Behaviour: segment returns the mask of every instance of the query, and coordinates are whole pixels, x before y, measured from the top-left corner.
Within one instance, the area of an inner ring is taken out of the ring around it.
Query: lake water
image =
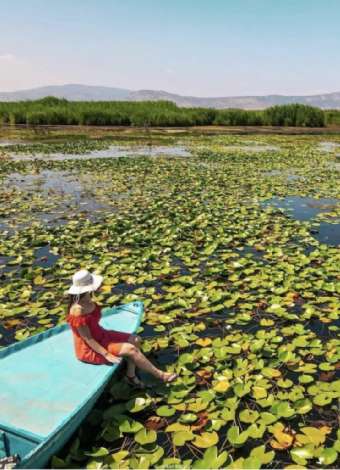
[[[330,142],[321,142],[319,145],[319,150],[326,152],[331,152],[339,150],[340,153],[340,143]]]
[[[20,191],[26,192],[30,195],[41,194],[46,200],[46,207],[40,211],[34,211],[31,219],[10,216],[1,219],[0,225],[0,229],[11,233],[29,226],[35,220],[50,226],[56,226],[65,224],[70,217],[86,215],[89,219],[94,221],[103,214],[114,211],[114,207],[97,198],[96,190],[102,183],[98,180],[94,180],[91,174],[85,173],[70,173],[65,171],[53,170],[42,170],[37,174],[22,174],[14,172],[10,174],[5,178],[3,183],[4,187],[16,188]],[[123,198],[125,194],[111,194],[112,200]]]
[[[306,178],[305,177],[290,172],[290,170],[285,170],[275,169],[264,173],[265,176],[280,176],[285,177],[288,181],[292,182],[291,181],[303,180]]]
[[[22,161],[36,159],[59,161],[66,160],[84,160],[91,159],[112,158],[145,156],[150,157],[164,156],[171,157],[188,157],[192,155],[186,147],[178,145],[174,146],[140,146],[136,147],[130,146],[126,147],[114,145],[106,149],[96,150],[80,154],[50,153],[38,153],[25,155],[12,153],[11,155],[12,159]]]
[[[312,197],[290,196],[282,199],[275,197],[263,203],[264,207],[272,206],[289,211],[293,218],[303,221],[312,219],[321,212],[327,212],[332,210],[336,206],[340,204],[340,200],[333,198],[321,198],[317,199]]]
[[[340,205],[340,200],[333,198],[321,198],[317,199],[312,197],[290,196],[282,199],[275,197],[262,203],[262,207],[276,207],[285,211],[287,211],[288,215],[297,220],[306,221],[313,219],[320,213],[325,212],[329,212],[336,207]],[[318,227],[314,229],[312,234],[319,242],[328,244],[334,246],[340,245],[340,224],[336,223],[332,224],[332,223],[321,222]]]

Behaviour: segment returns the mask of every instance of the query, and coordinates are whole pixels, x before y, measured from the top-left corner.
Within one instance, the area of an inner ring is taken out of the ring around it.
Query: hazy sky
[[[218,96],[260,94],[310,94],[335,91],[340,91],[340,0],[0,0],[0,92],[52,84],[79,83],[137,89],[161,89],[181,94],[201,96]]]

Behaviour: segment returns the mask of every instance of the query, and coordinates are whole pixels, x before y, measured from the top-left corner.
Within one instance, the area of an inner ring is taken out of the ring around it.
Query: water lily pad
[[[326,438],[326,435],[332,430],[326,426],[324,426],[320,428],[312,427],[305,427],[301,428],[301,430],[303,434],[298,434],[296,435],[296,439],[299,443],[303,444],[307,444],[311,443],[315,446],[319,446],[319,445],[324,443]]]
[[[319,406],[324,406],[330,404],[334,398],[334,395],[331,393],[327,393],[327,392],[325,393],[321,393],[313,397],[313,403]]]
[[[251,450],[250,455],[251,457],[255,457],[260,460],[261,465],[266,465],[270,463],[274,459],[275,455],[274,451],[272,451],[266,452],[266,450],[265,445],[261,445]]]
[[[314,457],[315,449],[312,445],[306,445],[302,447],[296,447],[291,449],[290,452],[291,455],[293,460],[298,464],[302,465],[306,465],[308,459],[312,459]]]
[[[165,417],[170,417],[174,415],[176,411],[173,407],[167,406],[165,405],[158,408],[157,408],[156,412],[158,416]]]
[[[192,413],[186,413],[182,415],[181,415],[178,422],[186,424],[194,423],[198,418],[196,414]]]
[[[222,380],[217,381],[215,385],[213,386],[213,390],[217,392],[222,393],[226,392],[230,387],[230,382],[227,380],[222,379]]]
[[[241,422],[248,423],[253,423],[259,418],[260,414],[256,411],[245,409],[246,410],[242,410],[239,414],[239,418]]]
[[[148,430],[145,428],[143,428],[135,434],[134,438],[136,442],[142,445],[144,445],[152,443],[156,441],[157,437],[157,433],[153,430]]]
[[[184,430],[186,431],[178,431],[174,433],[172,438],[174,446],[181,446],[186,445],[184,444],[188,441],[194,440],[195,436],[191,431]]]
[[[251,389],[251,385],[249,384],[245,384],[237,383],[233,388],[236,395],[241,398],[249,393]]]
[[[207,433],[209,432],[204,432],[200,435],[196,436],[194,440],[192,442],[196,447],[203,448],[208,448],[214,446],[218,443],[219,439],[218,434],[215,432]]]
[[[279,402],[275,404],[271,407],[271,412],[279,417],[289,418],[295,415],[295,410],[291,406],[289,402],[285,401],[286,402]]]
[[[90,452],[85,452],[86,455],[93,457],[101,457],[109,455],[109,453],[108,449],[104,448],[105,447],[101,447],[99,448],[94,450]]]
[[[281,379],[277,381],[277,386],[283,388],[289,388],[293,386],[293,381],[292,381],[288,379]]]
[[[313,376],[303,374],[299,376],[299,382],[303,384],[305,384],[313,382],[315,379],[314,380]]]
[[[228,429],[227,433],[227,437],[231,445],[232,445],[236,447],[242,446],[247,440],[249,436],[247,431],[240,431],[240,428],[237,426],[232,426]]]
[[[270,378],[276,378],[281,376],[281,372],[277,369],[274,369],[269,367],[265,367],[262,371],[262,374],[267,377]]]
[[[295,411],[299,414],[305,414],[312,410],[313,406],[312,402],[308,399],[307,398],[305,399],[297,400],[294,404]]]
[[[284,426],[280,423],[276,423],[278,424],[274,427],[273,434],[274,438],[270,441],[270,445],[275,449],[280,450],[289,449],[292,445],[294,441],[294,438],[292,434],[284,429]]]
[[[195,461],[192,466],[193,469],[217,469],[222,468],[227,460],[228,456],[227,452],[225,451],[219,454],[216,445],[207,449],[204,453],[203,458]]]
[[[321,453],[319,457],[319,462],[321,465],[325,465],[327,466],[333,464],[337,459],[338,455],[337,451],[333,448],[324,448]]]

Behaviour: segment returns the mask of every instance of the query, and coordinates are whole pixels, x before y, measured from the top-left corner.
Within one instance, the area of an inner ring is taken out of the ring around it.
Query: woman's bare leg
[[[121,349],[118,355],[122,357],[126,358],[134,363],[134,365],[143,370],[149,373],[155,377],[164,381],[168,381],[166,380],[174,374],[168,373],[162,371],[154,366],[144,355],[136,346],[130,343],[122,343]]]
[[[127,359],[127,370],[126,375],[129,377],[134,377],[136,372],[136,365],[131,359]],[[128,340],[128,344],[129,343],[133,345],[140,351],[141,341],[140,337],[133,335],[131,335]]]

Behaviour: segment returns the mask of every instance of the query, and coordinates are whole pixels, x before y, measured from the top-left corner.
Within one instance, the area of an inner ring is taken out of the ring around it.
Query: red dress
[[[78,329],[81,326],[87,325],[93,338],[102,346],[112,354],[118,356],[123,342],[127,342],[131,335],[127,333],[106,330],[99,325],[99,323],[101,316],[101,308],[97,303],[95,308],[92,313],[81,315],[73,315],[69,313],[66,319],[72,329],[74,341],[75,351],[77,358],[82,361],[94,364],[106,364],[110,363],[103,356],[92,349],[79,334]]]

